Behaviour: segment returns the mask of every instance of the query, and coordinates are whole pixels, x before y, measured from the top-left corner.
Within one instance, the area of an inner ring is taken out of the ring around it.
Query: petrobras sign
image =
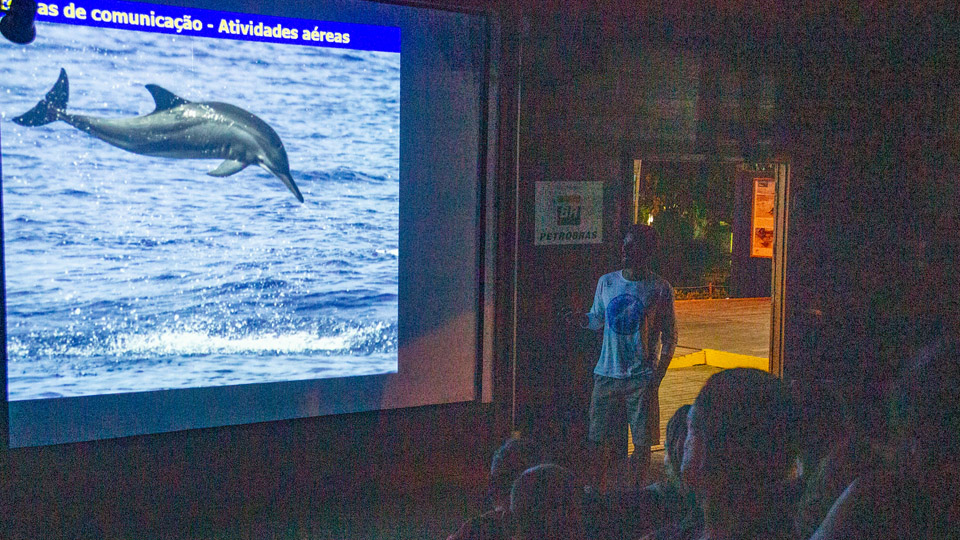
[[[602,182],[556,182],[544,181],[536,183],[535,245],[584,244],[598,244],[602,242],[602,216],[603,186]]]

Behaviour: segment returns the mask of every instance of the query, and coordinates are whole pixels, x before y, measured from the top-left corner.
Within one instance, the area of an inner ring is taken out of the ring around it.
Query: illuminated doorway
[[[660,421],[661,443],[665,440],[666,423],[681,405],[692,402],[707,378],[714,373],[731,367],[753,367],[781,375],[782,314],[784,293],[784,271],[789,167],[785,162],[746,163],[741,160],[709,161],[702,155],[649,157],[633,160],[632,203],[627,221],[652,225],[660,234],[661,244],[658,272],[675,286],[679,341],[677,351],[660,391]]]

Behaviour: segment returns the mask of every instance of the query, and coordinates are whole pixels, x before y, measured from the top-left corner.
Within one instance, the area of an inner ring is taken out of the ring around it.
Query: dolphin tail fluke
[[[65,70],[61,68],[59,78],[53,87],[37,105],[27,112],[12,119],[16,123],[23,126],[41,126],[59,120],[62,114],[65,114],[69,95],[69,85]]]

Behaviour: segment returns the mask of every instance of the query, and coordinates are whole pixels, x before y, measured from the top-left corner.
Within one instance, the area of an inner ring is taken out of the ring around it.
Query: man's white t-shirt
[[[677,341],[676,323],[673,288],[666,280],[649,272],[643,279],[635,281],[625,279],[621,270],[604,275],[599,279],[592,308],[588,313],[588,328],[595,330],[603,329],[602,349],[594,374],[620,379],[652,375],[659,365],[657,354],[668,363],[672,357]]]

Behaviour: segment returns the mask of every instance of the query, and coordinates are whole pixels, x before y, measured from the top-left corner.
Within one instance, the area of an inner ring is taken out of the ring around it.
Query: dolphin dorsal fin
[[[157,85],[151,84],[147,84],[146,87],[153,97],[155,102],[157,111],[169,109],[178,106],[190,103],[190,102]]]

